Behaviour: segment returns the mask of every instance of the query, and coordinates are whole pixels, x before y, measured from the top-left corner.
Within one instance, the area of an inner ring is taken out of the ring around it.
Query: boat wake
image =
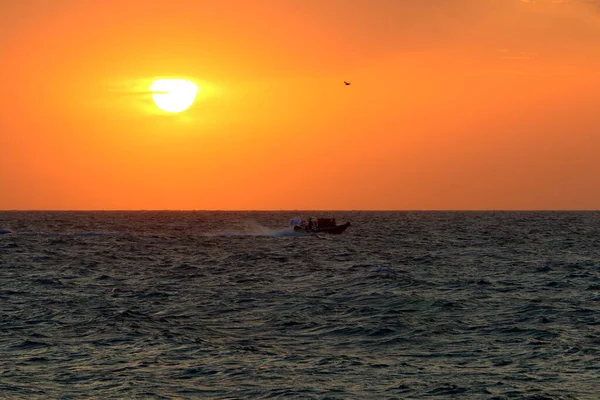
[[[242,230],[227,231],[211,234],[208,236],[215,236],[230,237],[243,236],[266,237],[288,237],[307,236],[310,234],[303,232],[298,232],[291,228],[275,229],[264,226],[253,220],[244,221]]]
[[[253,233],[249,232],[225,232],[213,235],[214,236],[228,237],[237,236],[270,237],[288,237],[305,236],[309,236],[309,234],[302,232],[296,232],[292,229],[285,229],[281,230],[272,230],[268,232]]]

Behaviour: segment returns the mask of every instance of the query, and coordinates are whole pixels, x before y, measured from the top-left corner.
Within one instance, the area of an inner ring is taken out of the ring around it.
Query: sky
[[[17,0],[0,2],[0,85],[5,95],[0,97],[0,210],[460,210],[569,210],[600,209],[600,0],[167,0]],[[177,115],[159,111],[147,90],[155,78],[187,78],[201,87],[193,107]]]

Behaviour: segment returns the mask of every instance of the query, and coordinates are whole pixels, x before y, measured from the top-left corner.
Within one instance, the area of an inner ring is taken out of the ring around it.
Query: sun
[[[152,97],[156,105],[162,110],[166,112],[173,113],[181,112],[189,108],[193,103],[196,97],[198,90],[197,85],[190,81],[183,79],[159,79],[154,81],[150,87],[150,91],[152,92]]]

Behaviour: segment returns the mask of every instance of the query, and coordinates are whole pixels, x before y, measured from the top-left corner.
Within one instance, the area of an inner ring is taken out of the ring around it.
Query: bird
[[[344,84],[347,86],[351,84],[352,83],[344,81]]]

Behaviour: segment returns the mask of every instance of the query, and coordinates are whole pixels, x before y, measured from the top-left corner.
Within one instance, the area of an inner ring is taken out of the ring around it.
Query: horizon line
[[[145,209],[141,208],[139,209],[0,209],[0,212],[598,212],[600,209],[547,209],[543,208],[537,209],[504,209],[500,208],[496,209],[402,209]]]

